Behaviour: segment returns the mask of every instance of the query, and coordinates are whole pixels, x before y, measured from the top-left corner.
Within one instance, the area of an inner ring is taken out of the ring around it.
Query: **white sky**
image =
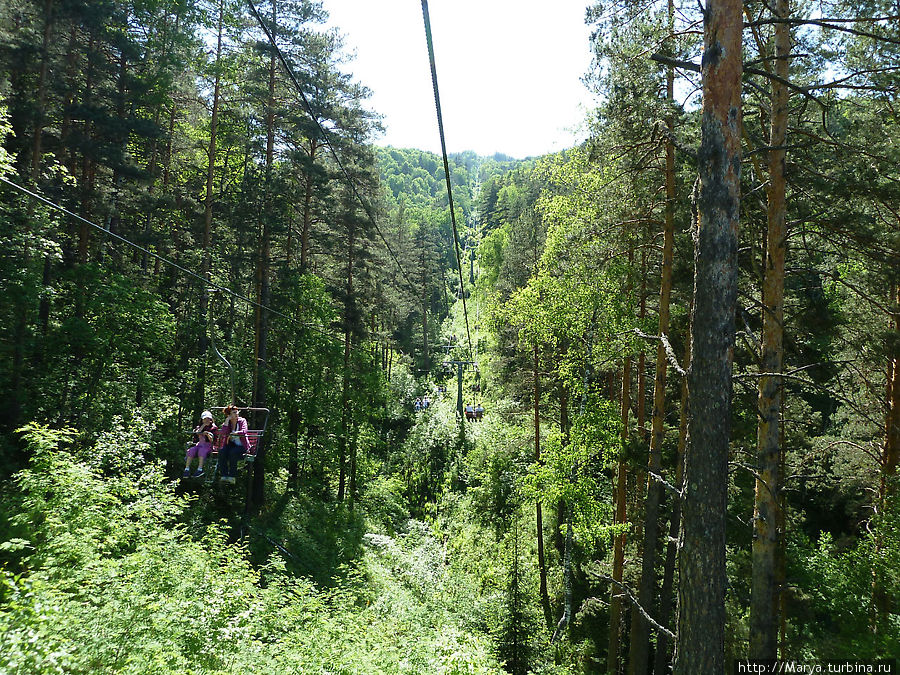
[[[593,98],[579,80],[590,67],[589,29],[584,25],[585,0],[430,0],[429,5],[446,142],[449,153],[473,150],[482,156],[500,152],[519,158],[572,147],[583,137],[577,131]],[[356,79],[374,91],[367,107],[384,116],[385,135],[375,143],[440,152],[440,145],[420,0],[324,0],[323,5],[330,14],[330,23],[345,35],[345,49],[357,55],[344,66]]]

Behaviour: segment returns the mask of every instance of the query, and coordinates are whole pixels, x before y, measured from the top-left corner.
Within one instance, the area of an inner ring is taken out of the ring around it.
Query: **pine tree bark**
[[[683,524],[679,561],[679,606],[675,675],[715,675],[725,672],[724,653],[725,599],[725,535],[729,441],[731,436],[732,364],[735,329],[734,319],[737,291],[737,257],[740,202],[741,135],[742,3],[738,0],[708,0],[704,21],[704,52],[702,60],[703,102],[700,149],[698,156],[700,178],[699,221],[695,244],[695,301],[692,318],[692,363],[688,378],[691,401],[688,419],[688,448],[685,460],[685,489],[682,514]]]
[[[767,233],[763,288],[762,330],[758,410],[757,478],[755,488],[750,614],[749,657],[755,659],[773,659],[777,658],[779,590],[777,580],[779,541],[783,534],[778,527],[780,506],[782,445],[781,440],[781,418],[783,395],[783,318],[786,235],[785,226],[785,141],[788,118],[788,88],[781,82],[772,79],[772,108],[768,157],[767,216]],[[790,44],[790,28],[788,23],[775,23],[775,74],[784,81],[788,78]],[[775,18],[785,19],[789,18],[789,0],[775,0]]]

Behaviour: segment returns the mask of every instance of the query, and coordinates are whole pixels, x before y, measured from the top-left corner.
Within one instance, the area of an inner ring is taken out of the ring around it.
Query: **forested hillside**
[[[315,0],[4,1],[0,6],[0,355],[0,671],[14,673],[667,673],[715,675],[749,658],[805,665],[854,659],[896,672],[900,641],[900,176],[900,22],[893,4],[705,3],[598,3],[585,7],[594,61],[586,80],[601,101],[585,121],[589,139],[562,152],[526,159],[375,146],[381,118],[347,64],[340,34]],[[219,428],[204,451],[206,411]]]

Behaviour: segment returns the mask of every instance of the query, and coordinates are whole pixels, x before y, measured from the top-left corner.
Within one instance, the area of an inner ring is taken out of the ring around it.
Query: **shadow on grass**
[[[257,567],[266,564],[273,552],[281,556],[289,573],[308,578],[323,588],[334,587],[344,579],[362,553],[362,539],[366,530],[360,511],[351,512],[346,502],[322,501],[322,486],[315,484],[302,485],[296,492],[280,490],[277,494],[270,493],[264,511],[254,517],[246,516],[246,475],[239,475],[235,486],[225,486],[218,482],[193,481],[179,486],[178,491],[195,494],[196,500],[184,515],[188,530],[200,536],[211,523],[225,519],[231,526],[233,542],[243,537],[252,563]]]
[[[278,551],[284,559],[288,571],[309,578],[322,587],[332,587],[344,579],[350,567],[362,555],[362,540],[366,530],[363,518],[359,511],[350,511],[346,502],[321,501],[319,485],[305,485],[295,492],[289,491],[282,494],[268,505],[267,509],[251,522],[249,548],[252,562],[257,565],[264,564],[272,553]]]

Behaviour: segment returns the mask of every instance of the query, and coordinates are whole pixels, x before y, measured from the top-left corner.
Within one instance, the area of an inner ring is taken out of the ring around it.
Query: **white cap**
[[[201,420],[206,419],[214,419],[212,413],[207,410],[202,412],[200,418]]]

